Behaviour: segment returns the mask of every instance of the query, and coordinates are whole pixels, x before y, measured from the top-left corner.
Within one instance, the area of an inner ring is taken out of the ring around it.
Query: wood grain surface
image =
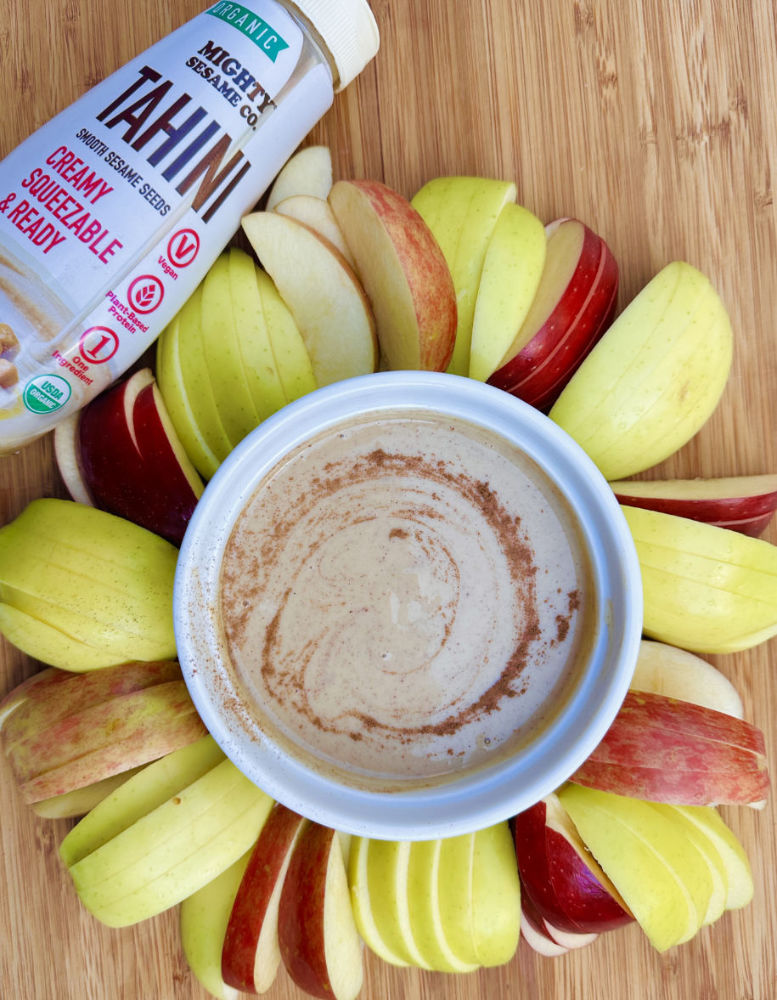
[[[372,0],[382,35],[382,51],[356,83],[340,96],[312,137],[332,147],[337,177],[377,177],[409,196],[434,175],[459,173],[511,178],[518,182],[518,200],[547,221],[562,215],[578,216],[606,237],[622,268],[621,306],[666,262],[682,257],[708,273],[730,310],[736,339],[734,370],[720,406],[700,435],[661,467],[664,473],[686,476],[777,472],[777,442],[774,397],[777,392],[777,245],[772,185],[777,167],[777,25],[772,0]],[[777,842],[773,800],[764,812],[730,808],[725,815],[748,849],[755,875],[756,899],[745,911],[728,914],[689,943],[659,957],[635,925],[604,936],[587,949],[556,959],[538,958],[522,943],[514,961],[502,968],[459,977],[395,969],[368,956],[364,1000],[527,998],[766,1000],[777,996]],[[22,804],[5,761],[0,762],[0,997],[16,1000],[204,1000],[181,955],[175,910],[129,930],[112,931],[98,924],[80,906],[56,854],[68,823],[39,820]],[[0,1],[0,156],[123,62],[204,8],[204,0],[137,0],[122,4],[94,0]],[[777,774],[777,700],[774,640],[750,652],[714,659],[744,695],[747,716],[766,732],[772,771]],[[0,460],[0,523],[5,523],[36,496],[63,495],[47,438]],[[0,650],[0,695],[38,668],[5,642]],[[282,971],[269,1000],[302,997]],[[766,537],[777,542],[774,524]]]

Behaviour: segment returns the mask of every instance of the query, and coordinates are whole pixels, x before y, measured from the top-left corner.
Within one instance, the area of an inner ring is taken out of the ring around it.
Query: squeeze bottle
[[[142,354],[185,302],[294,149],[331,105],[334,93],[346,86],[378,51],[378,29],[366,0],[220,0],[106,79],[26,139],[0,163],[0,454],[12,451],[44,433],[105,388]]]

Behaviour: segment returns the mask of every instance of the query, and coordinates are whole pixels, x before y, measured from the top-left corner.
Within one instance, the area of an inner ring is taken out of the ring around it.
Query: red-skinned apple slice
[[[302,833],[295,847],[282,889],[278,921],[279,946],[286,970],[299,987],[314,996],[327,1000],[354,1000],[361,988],[363,977],[362,948],[354,920],[342,851],[337,834],[330,828],[312,822]]]
[[[56,464],[62,480],[71,498],[76,501],[94,507],[94,500],[85,479],[80,460],[79,427],[81,412],[77,411],[57,424],[53,437]]]
[[[155,531],[175,544],[180,545],[188,523],[204,487],[199,475],[186,454],[169,417],[160,391],[154,382],[142,388],[135,399],[133,411],[133,427],[144,465],[148,484],[158,484],[158,490],[149,489],[147,497],[147,518],[153,522]]]
[[[566,931],[556,927],[545,919],[543,922],[545,930],[552,940],[561,946],[569,950],[572,950],[584,947],[593,943],[598,937],[598,932],[593,932],[585,933]]]
[[[568,952],[569,948],[556,942],[547,931],[544,920],[535,907],[531,900],[524,894],[521,901],[521,935],[530,947],[536,952],[546,957],[557,957]]]
[[[524,892],[532,901],[540,916],[558,931],[582,935],[602,932],[622,925],[633,919],[613,885],[587,850],[568,816],[555,795],[550,795],[514,818],[514,830],[517,858]]]
[[[710,479],[673,479],[657,481],[619,480],[610,484],[619,502],[626,505],[689,518],[738,531],[753,537],[761,535],[777,509],[777,474],[759,475]]]
[[[453,352],[457,320],[456,295],[451,275],[443,253],[429,228],[420,215],[403,196],[377,181],[348,180],[335,183],[329,195],[329,203],[355,261],[357,272],[373,308],[381,351],[391,369],[445,370]]]
[[[49,726],[15,742],[9,758],[22,795],[28,803],[61,795],[154,760],[190,744],[205,735],[206,730],[195,709],[183,679],[158,684],[105,701],[59,719]]]
[[[745,804],[761,802],[766,796],[769,786],[763,734],[748,722],[708,708],[646,692],[630,691],[612,725],[599,745],[570,779],[578,784],[630,797],[681,805]]]
[[[121,696],[161,683],[182,679],[179,664],[173,660],[126,663],[80,674],[52,667],[40,671],[9,692],[0,704],[0,727],[5,753],[11,753],[16,743],[74,713]]]
[[[308,820],[276,802],[262,829],[238,888],[227,926],[222,951],[222,976],[225,983],[241,991],[263,993],[273,984],[281,958],[278,939],[278,915],[282,887],[294,848]]]
[[[580,221],[573,219],[560,219],[546,227],[548,239],[545,265],[539,287],[529,313],[497,370],[488,378],[489,383],[513,394],[540,409],[548,409],[613,319],[618,292],[618,269],[616,261],[604,240]]]

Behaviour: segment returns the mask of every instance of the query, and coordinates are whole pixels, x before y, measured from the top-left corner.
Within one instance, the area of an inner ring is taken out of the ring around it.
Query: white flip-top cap
[[[379,50],[379,30],[373,14],[365,0],[293,0],[296,7],[313,25],[328,49],[337,68],[339,79],[336,90],[341,91],[357,76]]]

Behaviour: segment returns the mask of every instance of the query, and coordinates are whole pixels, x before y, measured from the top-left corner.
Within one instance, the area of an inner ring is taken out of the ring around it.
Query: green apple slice
[[[190,968],[201,985],[213,996],[221,1000],[238,1000],[245,995],[225,983],[222,976],[222,946],[234,901],[251,853],[250,849],[221,874],[197,891],[182,901],[180,911],[180,928],[182,948]]]
[[[8,604],[0,603],[0,630],[7,640],[30,657],[65,670],[80,672],[118,665],[128,658],[124,653],[108,654],[103,646],[95,646],[67,634]]]
[[[314,390],[317,386],[311,362],[302,336],[290,311],[284,302],[268,274],[257,267],[255,276],[261,307],[268,332],[275,363],[281,382],[286,402],[291,402]]]
[[[475,953],[480,964],[487,967],[501,965],[511,961],[519,944],[521,912],[520,887],[514,843],[507,821],[477,831],[474,838],[472,877],[472,934]]]
[[[475,833],[469,833],[443,839],[441,844],[438,881],[439,905],[443,930],[452,950],[462,962],[474,965],[480,964],[472,929],[472,918],[475,854]]]
[[[578,442],[610,481],[626,478],[662,461],[686,443],[705,424],[721,397],[731,367],[733,335],[726,309],[706,276],[685,262],[676,261],[663,268],[623,311],[585,359],[550,410],[550,417]]]
[[[478,968],[477,964],[463,961],[452,948],[446,934],[442,919],[439,897],[440,856],[442,841],[438,840],[414,842],[411,847],[407,878],[408,903],[413,936],[419,951],[428,967],[441,972],[469,972]]]
[[[95,806],[65,837],[60,847],[60,855],[66,866],[70,867],[104,845],[197,780],[226,758],[212,737],[208,735],[190,745],[172,753],[145,767]]]
[[[285,405],[286,400],[276,364],[259,293],[255,273],[258,269],[250,256],[237,248],[231,248],[229,255],[229,282],[237,339],[247,384],[257,412],[262,421]]]
[[[415,941],[410,917],[407,879],[411,844],[406,841],[394,841],[372,840],[369,849],[367,878],[375,922],[382,940],[386,942],[391,952],[400,956],[405,963],[423,968],[430,968]]]
[[[379,927],[375,907],[376,899],[371,893],[369,875],[369,857],[374,841],[366,837],[357,836],[351,839],[348,864],[348,876],[350,895],[355,922],[360,935],[369,949],[386,962],[396,966],[405,967],[410,964],[387,940]],[[379,901],[381,893],[377,894]]]
[[[584,842],[613,883],[655,948],[661,952],[691,938],[700,928],[708,910],[712,889],[709,866],[681,825],[663,814],[650,803],[568,783],[557,793]]]
[[[181,366],[181,357],[179,346],[181,317],[190,314],[195,302],[199,302],[200,289],[196,289],[181,311],[161,334],[157,344],[156,361],[156,372],[157,382],[170,418],[186,453],[200,474],[207,479],[211,478],[220,464],[220,460],[204,437],[193,412]],[[229,452],[227,442],[224,447],[225,454]],[[209,384],[208,391],[212,395]]]
[[[232,251],[227,251],[217,259],[202,283],[201,322],[203,355],[217,410],[231,446],[236,446],[261,420],[249,388],[240,345],[233,304],[229,261]]]
[[[455,176],[434,178],[422,187],[410,201],[428,225],[439,244],[451,272],[457,297],[458,321],[453,357],[448,367],[449,372],[466,376],[469,371],[472,328],[476,299],[487,246],[501,211],[506,204],[515,200],[517,186],[512,182],[474,177]]]
[[[726,869],[727,894],[725,908],[730,909],[742,908],[752,900],[754,893],[754,885],[749,861],[742,845],[714,807],[702,806],[670,806],[689,823],[693,825],[713,843]]]
[[[474,310],[468,377],[485,382],[499,367],[529,311],[538,289],[546,258],[547,239],[543,223],[527,208],[508,202],[499,215],[486,250]]]

